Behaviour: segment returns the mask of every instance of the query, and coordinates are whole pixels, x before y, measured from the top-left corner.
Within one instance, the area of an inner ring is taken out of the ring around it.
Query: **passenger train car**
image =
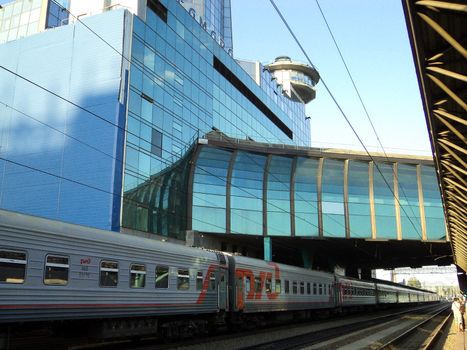
[[[78,226],[0,210],[0,325],[13,325],[25,322],[38,322],[50,324],[79,322],[83,319],[94,330],[98,324],[108,336],[127,334],[159,333],[175,336],[207,331],[211,326],[240,324],[261,318],[271,320],[286,315],[290,317],[308,315],[317,310],[336,312],[346,308],[384,304],[434,302],[438,300],[437,295],[431,292],[377,281],[362,281],[332,274],[219,252],[214,252],[146,238]]]

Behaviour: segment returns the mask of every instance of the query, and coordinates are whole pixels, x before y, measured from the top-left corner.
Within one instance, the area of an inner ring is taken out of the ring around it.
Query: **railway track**
[[[440,334],[445,329],[449,319],[451,318],[451,311],[444,309],[432,315],[426,319],[418,323],[411,328],[390,340],[386,343],[380,346],[377,350],[390,350],[396,348],[416,348],[420,350],[428,350],[433,349]]]
[[[179,350],[192,349],[279,349],[297,349],[329,341],[345,334],[351,334],[372,327],[399,319],[405,315],[422,314],[439,306],[430,305],[393,312],[380,312],[375,316],[362,316],[356,315],[317,321],[281,326],[269,327],[252,331],[231,332],[220,335],[200,338],[194,338],[173,343],[165,343],[161,338],[145,338],[134,341],[127,339],[103,342],[95,342],[85,343],[82,339],[70,340],[63,342],[59,339],[49,342],[38,335],[33,339],[29,339],[12,345],[9,349],[56,349],[79,350],[121,350],[125,349],[152,350],[164,350],[175,349]],[[333,349],[326,344],[323,348],[318,345],[317,349]]]
[[[399,344],[404,338],[401,333],[407,333],[405,337],[409,338],[409,334],[415,334],[417,329],[424,325],[428,322],[427,318],[432,320],[441,313],[446,311],[449,306],[444,305],[433,308],[425,308],[414,311],[398,313],[370,319],[343,326],[330,328],[325,330],[315,331],[304,334],[245,347],[239,347],[243,350],[274,350],[297,349],[335,349],[345,347],[356,349],[362,348],[375,350],[384,349],[395,349],[394,344]],[[411,332],[406,331],[407,324],[410,324],[417,321],[417,323],[417,327],[410,326]],[[418,322],[418,319],[423,319],[423,322]],[[384,343],[380,342],[383,338]],[[390,332],[396,332],[396,335]],[[400,349],[403,347],[396,347]]]
[[[394,310],[389,313],[387,311],[383,313],[379,312],[376,316],[357,316],[343,317],[331,319],[277,327],[262,329],[251,331],[193,340],[186,342],[182,342],[158,346],[150,345],[152,346],[133,348],[140,350],[158,350],[175,349],[179,350],[230,349],[254,350],[265,349],[269,350],[284,349],[298,349],[311,344],[323,342],[327,340],[335,338],[345,333],[351,333],[361,329],[365,329],[378,323],[400,318],[409,313],[425,313],[439,306],[435,306],[431,305],[394,312]],[[318,349],[328,349],[328,347],[318,347]]]

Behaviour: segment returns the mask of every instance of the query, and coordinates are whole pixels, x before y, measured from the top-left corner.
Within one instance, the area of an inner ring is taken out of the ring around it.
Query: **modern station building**
[[[286,261],[309,266],[316,264],[313,256],[322,253],[315,243],[335,238],[358,239],[364,242],[413,240],[421,244],[446,242],[443,211],[432,160],[428,158],[369,156],[351,152],[311,149],[309,121],[305,113],[305,104],[313,100],[320,74],[313,68],[283,56],[268,64],[234,60],[229,0],[153,0],[99,1],[71,0],[59,9],[56,25],[43,25],[47,30],[28,31],[12,25],[30,4],[39,4],[46,15],[56,2],[18,0],[0,8],[1,43],[0,53],[0,208],[87,226],[210,247],[275,260],[273,238],[284,239],[277,248],[289,249],[300,257]],[[382,254],[379,245],[375,254]]]

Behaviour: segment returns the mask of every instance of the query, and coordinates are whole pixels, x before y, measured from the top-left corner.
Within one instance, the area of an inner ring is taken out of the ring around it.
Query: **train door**
[[[219,273],[218,294],[218,309],[228,311],[229,307],[228,306],[228,290],[227,286],[228,286],[227,282],[228,278],[228,270],[224,268],[220,268]]]

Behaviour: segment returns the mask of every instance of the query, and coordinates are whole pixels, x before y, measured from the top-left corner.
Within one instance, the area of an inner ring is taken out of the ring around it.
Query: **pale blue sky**
[[[431,150],[410,46],[402,6],[400,0],[318,0],[337,41],[387,153],[430,154]],[[314,64],[367,146],[378,146],[377,142],[326,27],[315,0],[275,0],[276,4],[282,12]],[[243,59],[256,59],[264,63],[272,61],[276,56],[286,55],[306,63],[305,58],[268,0],[232,0],[234,56]],[[311,116],[312,145],[321,147],[360,148],[356,139],[321,82],[317,87],[317,98],[307,106],[307,114]]]

